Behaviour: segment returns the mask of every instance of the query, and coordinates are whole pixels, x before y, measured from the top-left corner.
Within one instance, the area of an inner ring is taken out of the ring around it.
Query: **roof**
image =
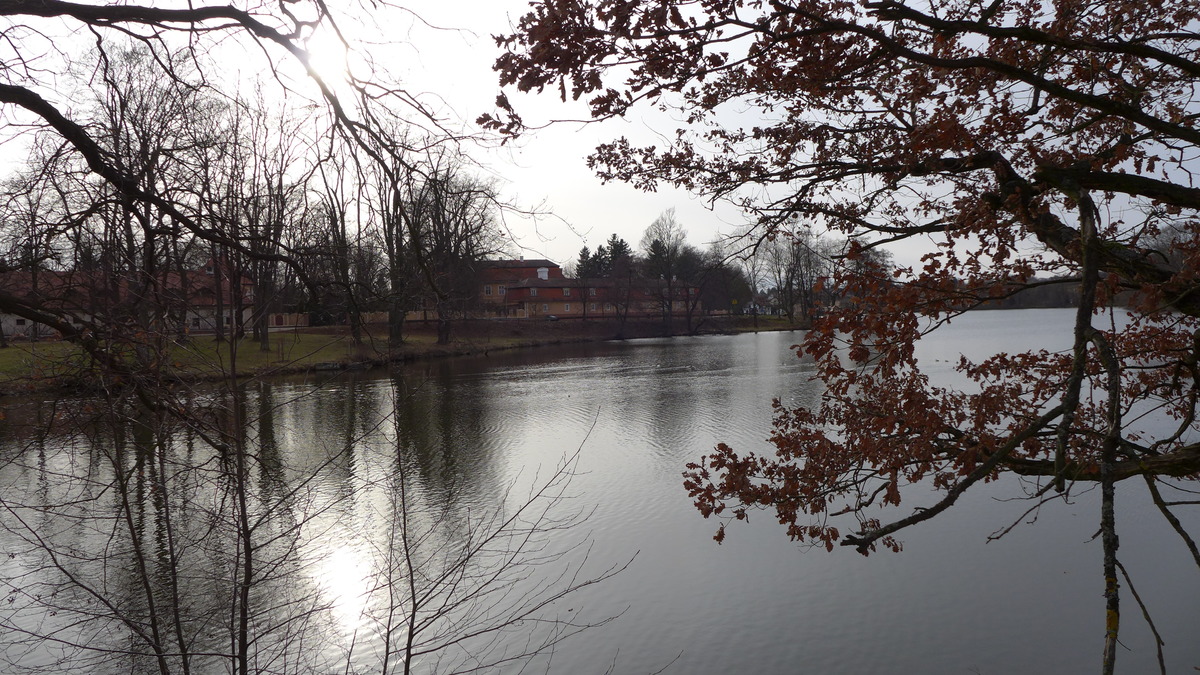
[[[526,268],[549,267],[558,268],[559,265],[549,260],[543,259],[531,259],[527,260],[490,260],[480,261],[483,267],[510,269],[517,268]]]
[[[603,284],[590,283],[598,280],[577,279],[562,277],[557,277],[548,279],[528,278],[521,279],[510,284],[509,288],[535,287],[539,288],[550,287],[580,287],[597,286]]]
[[[665,280],[636,277],[629,279],[607,278],[564,278],[545,279],[527,278],[511,283],[507,288],[514,289],[527,287],[546,288],[562,287],[581,288],[604,288],[621,286],[647,289],[652,288],[665,288],[669,285]],[[676,281],[671,284],[675,289],[688,288],[698,288],[698,286],[680,281]]]
[[[132,301],[130,279],[123,277],[109,278],[99,270],[66,270],[36,269],[27,267],[0,273],[0,289],[14,297],[50,308],[69,311],[82,310],[94,311],[98,306]],[[191,306],[213,306],[217,304],[219,287],[222,304],[232,305],[237,294],[232,279],[222,277],[219,282],[214,276],[200,271],[188,271],[185,276],[173,271],[156,276],[163,302],[182,302]],[[252,282],[248,277],[242,276],[242,305],[254,304],[246,288]]]

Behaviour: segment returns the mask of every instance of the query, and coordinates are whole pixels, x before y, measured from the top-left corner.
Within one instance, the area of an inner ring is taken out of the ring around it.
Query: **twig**
[[[1166,675],[1166,670],[1164,656],[1162,648],[1165,643],[1161,637],[1154,623],[1146,606],[1132,583],[1130,576],[1122,563],[1118,560],[1115,564],[1121,572],[1127,583],[1132,594],[1142,611],[1144,617],[1155,639],[1156,652],[1161,674]]]

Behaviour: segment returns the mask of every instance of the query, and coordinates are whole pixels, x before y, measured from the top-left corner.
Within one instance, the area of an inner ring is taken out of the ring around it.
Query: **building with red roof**
[[[149,283],[136,283],[128,278],[108,275],[99,270],[59,270],[25,267],[0,273],[0,294],[8,296],[13,304],[27,304],[77,326],[86,327],[99,323],[110,325],[118,322],[141,326],[146,320],[166,331],[180,334],[216,332],[218,325],[231,330],[248,322],[254,309],[253,281],[244,275],[235,275],[225,267],[209,261],[202,269],[164,272],[153,277]],[[9,339],[43,339],[60,337],[58,331],[16,314],[0,311],[0,330]]]
[[[514,318],[611,318],[661,316],[670,300],[672,314],[685,314],[690,302],[694,308],[699,298],[699,289],[694,286],[636,277],[575,279],[565,277],[560,267],[548,260],[501,260],[485,262],[481,276],[479,305],[487,315]]]

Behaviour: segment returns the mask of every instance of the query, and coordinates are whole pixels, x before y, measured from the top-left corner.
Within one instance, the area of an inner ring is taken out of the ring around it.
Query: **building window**
[[[563,296],[566,297],[570,297],[571,293],[571,289],[568,287],[564,287],[563,290]]]
[[[569,312],[571,311],[571,307],[570,303],[564,303],[564,312]]]
[[[15,322],[17,326],[22,326],[26,325],[26,319],[21,318],[17,318]]]
[[[595,296],[596,294],[596,289],[594,288],[589,288],[588,291],[588,295],[591,296]]]
[[[501,285],[497,287],[498,295],[502,296],[506,295],[506,287],[502,285]]]
[[[531,288],[530,291],[530,295],[531,297],[535,297],[539,294],[537,293],[538,289],[536,288]]]
[[[589,310],[592,311],[596,311],[596,303],[593,302],[589,304]]]
[[[491,296],[492,294],[492,286],[490,285],[485,285],[484,288],[484,295],[487,296]]]
[[[604,311],[611,311],[613,306],[609,303],[605,303],[604,307]]]
[[[543,304],[542,307],[542,311],[544,312],[548,311],[548,304]]]
[[[224,320],[225,325],[230,325],[231,323],[231,317],[225,317]]]

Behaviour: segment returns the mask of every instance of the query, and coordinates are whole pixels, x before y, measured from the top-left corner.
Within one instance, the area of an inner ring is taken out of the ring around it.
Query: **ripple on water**
[[[1073,495],[1074,504],[1047,510],[1000,541],[987,544],[985,535],[1018,519],[1027,504],[993,500],[1014,490],[1003,481],[974,490],[934,525],[906,532],[904,554],[861,557],[851,550],[811,551],[787,540],[769,512],[752,511],[749,522],[731,525],[725,545],[711,541],[718,522],[701,518],[681,487],[683,466],[724,440],[739,449],[764,448],[775,396],[791,405],[814,404],[822,393],[809,361],[796,358],[790,347],[799,335],[761,334],[590,345],[425,365],[386,376],[346,376],[315,389],[310,385],[278,385],[262,391],[286,479],[298,481],[321,466],[319,481],[303,484],[302,575],[329,603],[339,642],[328,649],[345,649],[362,608],[362,572],[377,564],[396,498],[389,472],[401,461],[412,483],[408,494],[436,512],[471,518],[500,505],[583,444],[567,506],[594,512],[584,529],[594,538],[590,561],[601,568],[637,556],[628,570],[603,584],[586,589],[555,612],[625,613],[616,622],[555,651],[554,672],[603,672],[616,658],[616,672],[654,672],[678,659],[666,672],[696,674],[816,672],[1089,672],[1102,624],[1097,545],[1085,540],[1095,528],[1094,494]],[[1191,636],[1200,620],[1200,597],[1186,549],[1133,489],[1122,492],[1122,555],[1167,641],[1169,671],[1184,670],[1200,663],[1200,644]],[[1055,326],[1056,313],[962,316],[944,333],[923,341],[920,352],[948,359],[964,350],[1013,349],[1013,324],[1027,317],[1023,340]],[[1133,673],[1154,668],[1151,642],[1133,610],[1121,663]],[[378,643],[366,630],[356,635],[365,671]],[[884,518],[929,505],[935,496],[915,495]],[[935,364],[933,377],[953,377],[950,367]],[[62,471],[74,460],[50,463]],[[1008,328],[994,333],[1001,317]]]

